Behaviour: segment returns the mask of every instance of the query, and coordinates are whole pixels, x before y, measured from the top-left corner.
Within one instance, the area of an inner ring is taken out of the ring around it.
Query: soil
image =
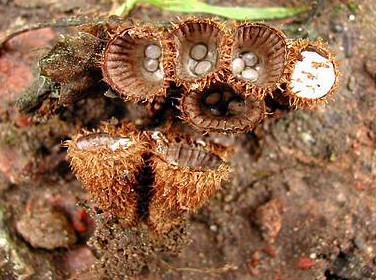
[[[191,215],[185,225],[174,229],[160,241],[142,226],[122,230],[121,225],[91,206],[90,199],[72,173],[65,159],[66,151],[60,144],[82,128],[94,128],[101,121],[128,118],[139,121],[142,106],[136,108],[123,102],[102,96],[86,98],[58,111],[56,115],[37,120],[16,111],[16,100],[32,81],[37,59],[50,48],[61,33],[73,32],[73,28],[43,29],[23,34],[11,40],[0,54],[0,279],[227,279],[252,279],[275,280],[314,279],[319,280],[376,279],[376,61],[376,2],[372,0],[357,1],[343,0],[323,1],[309,20],[298,21],[286,20],[275,22],[292,37],[323,37],[338,56],[342,74],[340,88],[329,103],[312,111],[300,110],[277,110],[252,132],[240,135],[207,134],[206,138],[233,148],[234,152],[230,160],[231,172],[230,179],[209,203]],[[110,1],[46,1],[0,0],[0,34],[17,26],[80,14],[95,16],[108,13],[112,5]],[[169,21],[177,16],[146,5],[136,8],[130,16],[135,19],[159,21]],[[306,1],[233,0],[230,5],[302,5]],[[229,5],[228,1],[217,0],[209,3]],[[59,232],[70,232],[65,240]],[[23,224],[21,233],[16,227]],[[28,215],[33,217],[27,225]]]

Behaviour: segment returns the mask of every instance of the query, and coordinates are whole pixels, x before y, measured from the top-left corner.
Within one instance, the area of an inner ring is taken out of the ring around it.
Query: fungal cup
[[[238,90],[243,92],[244,95],[253,95],[260,98],[264,97],[266,93],[277,87],[283,75],[286,61],[287,45],[285,35],[279,30],[266,24],[260,23],[244,23],[236,27],[234,42],[231,51],[231,60],[229,84],[233,86]]]
[[[164,57],[162,44],[163,38],[162,33],[156,32],[146,27],[137,27],[128,28],[116,35],[108,44],[104,53],[103,74],[108,84],[125,99],[140,101],[146,100],[150,101],[157,97],[166,95],[166,89],[168,86],[163,68],[163,61]]]
[[[340,75],[338,67],[338,62],[326,44],[320,40],[312,41],[300,39],[293,44],[289,52],[288,76],[285,88],[279,96],[285,98],[290,105],[297,107],[305,107],[312,108],[323,102],[332,95],[334,91],[338,88]]]
[[[186,88],[193,89],[201,88],[214,79],[213,73],[219,70],[223,56],[224,49],[227,41],[227,34],[222,25],[209,19],[202,19],[192,18],[181,23],[170,31],[170,52],[174,69],[174,77],[178,85],[182,85]]]
[[[228,133],[240,133],[254,128],[265,116],[265,104],[263,100],[257,100],[251,96],[245,97],[240,94],[233,88],[226,84],[220,83],[214,83],[200,91],[199,90],[184,94],[180,101],[179,108],[182,114],[182,119],[199,130],[206,131]]]

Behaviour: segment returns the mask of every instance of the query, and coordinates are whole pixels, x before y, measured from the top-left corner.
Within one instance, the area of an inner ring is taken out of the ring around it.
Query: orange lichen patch
[[[136,102],[141,101],[151,101],[157,97],[165,96],[169,83],[166,76],[166,72],[163,68],[165,57],[165,51],[163,46],[164,34],[160,29],[144,26],[135,26],[131,27],[127,27],[122,31],[113,37],[108,43],[104,53],[102,70],[105,81],[124,99]]]
[[[234,41],[232,45],[230,58],[231,62],[229,69],[231,69],[228,79],[228,83],[240,92],[245,96],[253,96],[259,99],[263,98],[274,89],[278,87],[283,80],[283,75],[287,60],[287,42],[285,34],[280,30],[264,23],[249,23],[241,23],[235,26],[234,37]]]
[[[311,258],[303,256],[304,257],[300,257],[297,262],[296,267],[301,270],[308,270],[312,268],[314,264],[314,262]]]
[[[212,19],[190,18],[174,25],[169,31],[169,36],[165,44],[167,51],[168,59],[165,60],[166,64],[164,68],[171,70],[171,76],[178,86],[182,86],[189,90],[198,90],[203,88],[215,80],[222,80],[228,67],[228,63],[230,40],[229,32],[224,23],[216,21]]]
[[[243,97],[227,84],[217,83],[201,91],[185,92],[180,100],[179,108],[181,112],[181,118],[198,130],[209,132],[232,133],[242,133],[254,129],[257,124],[265,117],[265,104],[263,100],[257,100],[254,96]]]
[[[278,90],[273,93],[274,98],[279,102],[295,108],[314,108],[320,103],[324,103],[331,97],[338,87],[340,77],[339,64],[334,55],[331,51],[326,43],[319,39],[312,42],[306,39],[297,39],[289,49],[288,58],[288,63],[285,77],[286,83]]]
[[[149,207],[149,223],[156,232],[162,233],[169,230],[171,227],[180,223],[183,217],[189,210],[193,210],[209,200],[221,186],[221,182],[228,179],[228,166],[221,158],[210,151],[200,144],[187,144],[183,142],[175,142],[173,143],[166,143],[166,146],[157,150],[150,159],[155,175],[155,179],[152,191],[152,198]]]
[[[123,224],[135,224],[138,218],[137,209],[137,195],[134,189],[138,184],[136,176],[141,168],[144,166],[143,157],[148,145],[144,136],[129,130],[129,126],[126,125],[120,128],[116,128],[108,126],[97,132],[85,132],[77,136],[72,140],[67,143],[68,149],[68,157],[74,172],[83,185],[91,194],[93,201],[104,211],[109,213],[121,219]]]

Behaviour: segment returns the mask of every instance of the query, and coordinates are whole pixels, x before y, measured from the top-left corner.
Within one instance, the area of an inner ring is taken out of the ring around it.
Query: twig
[[[21,34],[29,31],[41,29],[49,27],[52,28],[58,28],[65,27],[78,26],[90,24],[100,24],[115,20],[113,19],[104,18],[100,19],[95,19],[91,17],[85,16],[77,16],[75,17],[63,18],[61,19],[27,25],[20,26],[11,30],[7,31],[5,35],[0,36],[0,49],[2,49],[7,42],[13,38]]]
[[[226,264],[222,267],[216,268],[205,268],[185,267],[175,267],[163,260],[160,260],[161,264],[167,268],[174,271],[184,271],[200,273],[215,274],[219,274],[226,273],[232,271],[238,270],[239,269],[237,265],[231,264]]]

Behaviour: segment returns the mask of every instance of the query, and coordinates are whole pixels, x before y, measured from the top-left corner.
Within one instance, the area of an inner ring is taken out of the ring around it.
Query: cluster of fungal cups
[[[101,70],[105,81],[123,100],[134,102],[152,102],[157,99],[168,97],[171,84],[181,88],[181,94],[176,107],[180,112],[179,118],[199,131],[225,133],[242,133],[253,129],[266,115],[266,96],[273,98],[275,102],[294,107],[313,107],[331,95],[338,86],[339,75],[337,62],[326,44],[320,40],[289,40],[282,31],[265,23],[252,22],[237,24],[216,21],[209,19],[191,18],[174,24],[170,28],[133,25],[124,26],[114,33],[105,46]],[[223,150],[214,148],[210,143],[198,143],[190,139],[175,135],[173,131],[157,132],[139,131],[132,125],[123,124],[119,127],[108,125],[98,131],[81,133],[68,143],[68,156],[77,177],[90,192],[95,203],[105,211],[117,217],[126,225],[133,225],[143,220],[157,232],[164,232],[180,222],[181,215],[205,203],[220,187],[221,181],[227,179],[228,171]],[[144,172],[153,172],[149,176],[154,181],[145,183],[142,179]]]
[[[169,27],[154,28],[147,26],[128,26],[114,35],[105,48],[102,70],[105,81],[123,98],[135,102],[146,101],[150,102],[157,98],[168,96],[171,82],[182,88],[182,95],[177,106],[180,111],[182,120],[203,131],[213,131],[227,133],[240,133],[253,129],[265,116],[265,97],[269,96],[277,102],[287,106],[300,107],[313,107],[328,98],[338,86],[338,63],[325,43],[320,40],[313,41],[288,39],[282,31],[265,23],[250,22],[238,24],[219,22],[209,19],[192,18],[173,24]]]

